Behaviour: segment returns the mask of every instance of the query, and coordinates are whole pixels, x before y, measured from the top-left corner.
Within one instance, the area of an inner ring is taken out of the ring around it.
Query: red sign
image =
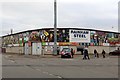
[[[69,46],[71,44],[68,42],[59,42],[59,46]]]
[[[90,43],[90,46],[94,46],[94,43]]]
[[[72,41],[70,45],[75,46],[79,45],[79,43],[73,42]]]

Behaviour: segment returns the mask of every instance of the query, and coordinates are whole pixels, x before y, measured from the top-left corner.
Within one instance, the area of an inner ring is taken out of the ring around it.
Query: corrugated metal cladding
[[[70,45],[88,45],[95,46],[110,45],[114,45],[119,44],[120,40],[120,33],[106,31],[94,30],[90,29],[86,29],[70,28],[58,28],[57,33],[57,39],[58,45],[65,45],[63,44]],[[25,42],[26,44],[27,42],[30,47],[32,44],[32,42],[41,42],[42,45],[51,45],[54,41],[54,29],[52,28],[47,28],[43,29],[31,30],[18,33],[4,36],[2,37],[3,39],[2,45],[5,46],[25,46]],[[75,31],[73,32],[71,34],[71,31]]]

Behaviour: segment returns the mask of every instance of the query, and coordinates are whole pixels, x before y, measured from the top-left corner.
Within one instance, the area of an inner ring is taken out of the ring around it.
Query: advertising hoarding
[[[110,44],[108,43],[103,43],[103,46],[110,46]]]
[[[70,37],[69,38],[70,42],[77,42],[90,43],[90,31],[86,30],[71,30],[73,29],[69,30],[69,33]]]

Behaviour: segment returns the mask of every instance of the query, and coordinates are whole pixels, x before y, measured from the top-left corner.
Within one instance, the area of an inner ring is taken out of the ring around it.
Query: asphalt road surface
[[[9,54],[3,54],[2,57],[2,77],[5,78],[118,78],[118,57],[116,56],[107,56],[104,60],[102,57],[98,58],[95,58],[91,56],[91,59],[89,60],[82,60],[82,55],[78,55],[76,56],[72,59],[63,59],[56,57],[39,57],[33,56],[35,57],[24,56]]]

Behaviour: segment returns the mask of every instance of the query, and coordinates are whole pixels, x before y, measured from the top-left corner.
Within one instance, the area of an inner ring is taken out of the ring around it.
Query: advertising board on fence
[[[73,29],[69,30],[69,34],[70,36],[69,39],[70,37],[70,42],[77,42],[90,43],[90,31],[86,30],[71,30]]]
[[[110,44],[108,43],[103,43],[103,46],[110,46]]]

